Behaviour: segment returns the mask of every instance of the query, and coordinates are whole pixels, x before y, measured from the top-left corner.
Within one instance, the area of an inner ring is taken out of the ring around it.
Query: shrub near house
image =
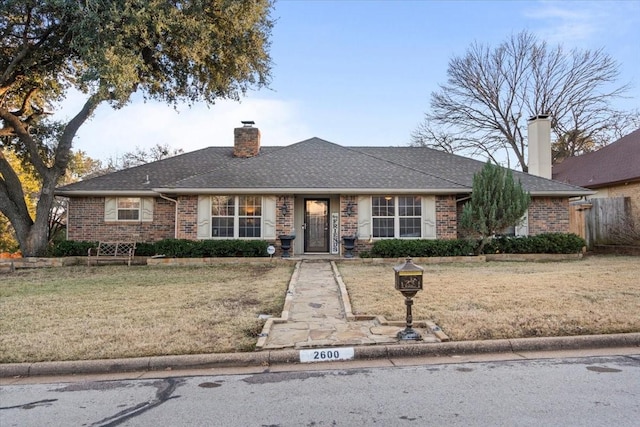
[[[182,239],[167,239],[152,243],[137,243],[135,256],[149,257],[161,255],[168,257],[189,258],[212,257],[267,257],[267,242],[252,240],[243,240],[197,241]],[[63,241],[54,246],[51,251],[51,255],[55,257],[74,256],[86,256],[89,248],[94,248],[98,246],[98,242],[73,241]]]
[[[396,258],[409,256],[414,257],[430,257],[469,256],[473,255],[480,244],[479,240],[457,239],[455,240],[415,240],[411,241],[395,240],[386,240],[374,243],[372,250],[368,253],[361,255],[373,257]],[[544,253],[551,254],[572,254],[581,252],[585,244],[584,240],[575,234],[553,233],[548,233],[535,236],[517,237],[499,237],[492,239],[485,245],[483,253],[488,254],[502,253],[507,254],[540,254]]]
[[[167,257],[186,258],[213,257],[267,257],[267,242],[261,241],[232,240],[214,241],[198,241],[174,239],[168,239],[153,243],[137,243],[136,256],[148,256],[163,255]],[[389,239],[375,242],[370,251],[363,251],[359,254],[362,258],[377,257],[385,258],[414,257],[472,256],[479,244],[478,240],[462,239],[432,240],[411,240]],[[521,237],[498,237],[491,240],[484,248],[484,253],[509,253],[514,254],[537,253],[562,254],[580,253],[585,244],[584,240],[574,234],[548,233],[535,236]],[[67,256],[86,256],[88,248],[97,247],[97,242],[86,242],[64,241],[56,245],[52,250],[52,256],[60,257]]]

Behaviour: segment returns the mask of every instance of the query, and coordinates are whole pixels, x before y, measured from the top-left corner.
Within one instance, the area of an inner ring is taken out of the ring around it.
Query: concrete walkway
[[[382,317],[358,318],[351,313],[351,307],[346,289],[334,262],[323,260],[305,260],[298,262],[290,283],[284,309],[281,318],[267,320],[257,349],[269,349],[325,347],[360,345],[388,344],[397,343],[396,334],[405,327],[404,322],[388,322]],[[432,330],[438,328],[425,322],[414,322],[415,329],[423,336],[423,342],[441,342],[444,334],[437,337]],[[398,303],[402,305],[403,299],[399,293]]]

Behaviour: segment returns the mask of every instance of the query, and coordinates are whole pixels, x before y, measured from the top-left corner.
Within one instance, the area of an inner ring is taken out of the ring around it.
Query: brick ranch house
[[[357,235],[356,250],[368,249],[377,239],[453,239],[458,237],[460,212],[472,189],[473,174],[483,167],[483,162],[422,147],[346,147],[316,137],[287,146],[260,146],[260,131],[250,122],[243,122],[244,126],[234,129],[234,147],[211,147],[57,188],[56,194],[68,198],[67,238],[79,241],[126,241],[151,242],[169,238],[188,239],[260,239],[272,242],[279,248],[278,235],[296,235],[292,248],[295,255],[306,253],[343,254],[342,237]],[[532,203],[525,219],[515,234],[532,235],[547,232],[567,232],[569,225],[569,198],[591,194],[588,190],[531,174],[514,171],[514,175],[532,195]],[[549,120],[531,120],[530,135],[542,134],[543,145],[550,143]],[[548,168],[550,178],[550,148],[547,162],[546,155],[530,162],[530,169]]]

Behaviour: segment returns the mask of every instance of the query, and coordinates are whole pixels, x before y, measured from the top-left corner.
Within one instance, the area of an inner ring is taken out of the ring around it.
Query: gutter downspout
[[[175,204],[174,223],[174,238],[177,239],[178,233],[178,202],[176,199],[172,199],[160,193],[159,192],[159,196],[163,199],[174,203]]]

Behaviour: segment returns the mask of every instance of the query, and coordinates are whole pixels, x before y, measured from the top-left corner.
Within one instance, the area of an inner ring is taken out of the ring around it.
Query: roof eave
[[[190,195],[233,194],[324,194],[341,194],[348,195],[371,194],[431,194],[438,195],[467,194],[471,193],[472,188],[390,188],[386,189],[374,188],[307,188],[301,187],[299,188],[156,188],[149,190],[64,190],[55,192],[56,196],[71,197],[103,197],[110,196],[133,197],[156,197],[162,194]],[[529,193],[535,197],[572,197],[593,195],[597,192],[585,189],[574,191],[533,191]]]
[[[595,194],[597,192],[584,189],[586,190],[568,191],[531,191],[530,195],[534,197],[574,197],[587,196]]]
[[[614,181],[583,185],[583,187],[595,189],[599,189],[614,186],[625,185],[640,182],[640,177],[636,177],[634,178],[630,178]]]
[[[99,197],[110,196],[133,197],[153,197],[158,196],[158,192],[151,190],[56,190],[54,194],[57,196],[68,197],[92,197],[90,196]]]
[[[414,194],[418,193],[423,194],[465,194],[471,192],[471,188],[447,188],[435,189],[415,188],[411,189],[401,188],[390,188],[386,189],[374,188],[315,188],[297,187],[285,188],[281,187],[275,188],[266,188],[154,188],[154,191],[163,194],[199,195],[210,194],[289,194],[293,193],[314,194],[343,194],[347,195],[368,194]]]

